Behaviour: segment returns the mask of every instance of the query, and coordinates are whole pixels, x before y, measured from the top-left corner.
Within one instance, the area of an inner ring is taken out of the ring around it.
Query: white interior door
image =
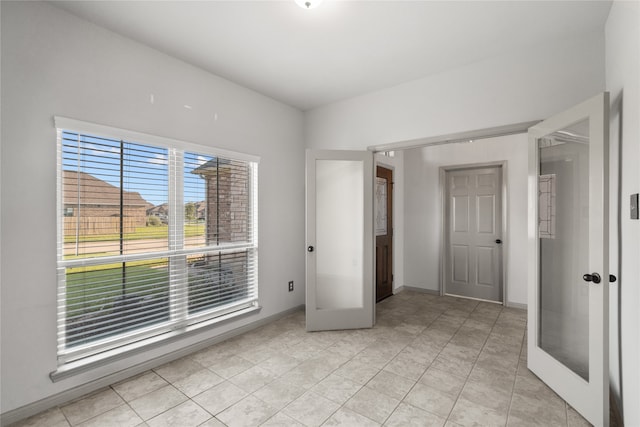
[[[608,317],[609,274],[608,267],[608,112],[609,104],[608,93],[603,93],[545,121],[529,129],[529,254],[528,331],[528,367],[590,422],[597,426],[609,426]]]
[[[498,167],[450,170],[445,173],[447,198],[446,203],[446,240],[447,244],[445,258],[445,294],[481,299],[498,302],[502,302],[502,273],[501,269],[502,221],[502,169]]]
[[[306,226],[307,248],[306,271],[306,326],[308,331],[366,328],[372,327],[374,323],[374,294],[373,195],[374,170],[372,153],[356,151],[327,151],[307,150],[306,161]]]

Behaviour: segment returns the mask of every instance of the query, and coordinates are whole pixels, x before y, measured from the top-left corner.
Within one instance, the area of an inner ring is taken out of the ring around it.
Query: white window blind
[[[202,150],[186,150],[178,144],[145,143],[143,135],[135,141],[112,137],[117,131],[105,132],[109,137],[76,129],[58,128],[58,357],[61,364],[96,355],[170,333],[174,334],[194,325],[256,305],[258,297],[257,276],[257,162]]]

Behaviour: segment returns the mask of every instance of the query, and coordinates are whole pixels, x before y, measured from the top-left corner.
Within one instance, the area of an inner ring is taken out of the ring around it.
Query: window
[[[62,364],[107,352],[122,351],[131,346],[175,335],[257,307],[257,159],[246,155],[213,150],[184,143],[56,117],[58,133],[58,362]]]

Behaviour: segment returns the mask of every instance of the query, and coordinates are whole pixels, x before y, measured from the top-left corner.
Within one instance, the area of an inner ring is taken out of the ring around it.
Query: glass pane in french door
[[[316,160],[316,245],[318,249],[316,253],[316,300],[317,308],[331,310],[363,307],[363,246],[364,172],[364,165],[362,161],[341,160]]]
[[[588,272],[589,234],[589,124],[588,119],[538,139],[539,160],[539,246],[540,250],[539,295],[539,347],[584,379],[589,381],[589,284],[583,280],[583,274]]]

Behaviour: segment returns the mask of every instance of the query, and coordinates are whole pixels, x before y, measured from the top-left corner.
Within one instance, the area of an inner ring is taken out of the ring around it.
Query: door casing
[[[446,292],[445,279],[447,234],[446,207],[447,200],[446,181],[446,172],[455,170],[466,169],[473,169],[495,167],[499,167],[501,171],[502,222],[501,226],[502,242],[501,264],[502,286],[502,299],[501,303],[506,306],[508,301],[507,292],[508,288],[507,273],[509,245],[508,232],[508,199],[507,160],[495,162],[466,164],[460,165],[443,166],[439,168],[440,216],[440,237],[439,288],[439,292],[442,297]]]

